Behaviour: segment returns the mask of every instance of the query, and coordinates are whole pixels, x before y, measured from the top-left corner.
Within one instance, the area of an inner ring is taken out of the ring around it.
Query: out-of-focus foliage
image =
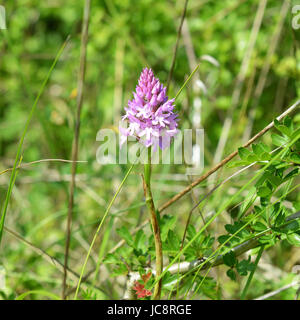
[[[128,0],[99,0],[92,3],[87,54],[87,64],[80,132],[79,159],[89,161],[78,165],[73,232],[71,241],[70,268],[79,273],[93,234],[114,192],[128,169],[126,165],[99,165],[96,160],[96,151],[100,144],[96,140],[97,131],[102,128],[116,128],[124,107],[131,96],[142,68],[150,66],[163,83],[167,81],[184,1]],[[205,170],[211,167],[225,119],[230,113],[232,125],[224,156],[243,145],[243,135],[248,125],[253,121],[252,134],[258,132],[300,97],[300,31],[292,28],[292,2],[284,19],[279,42],[272,57],[262,94],[258,101],[254,96],[280,16],[283,1],[269,0],[250,61],[238,104],[231,114],[232,96],[246,50],[259,1],[229,0],[189,0],[186,18],[188,29],[184,31],[180,41],[169,96],[174,96],[192,70],[187,38],[189,32],[193,51],[198,63],[201,56],[208,55],[217,60],[219,67],[203,60],[198,74],[208,92],[201,91],[201,124],[205,133]],[[54,71],[41,99],[25,139],[23,163],[48,158],[70,159],[74,129],[76,102],[76,92],[80,53],[80,38],[84,1],[62,0],[19,0],[5,2],[7,30],[0,30],[0,172],[13,165],[19,139],[32,104],[59,48],[69,34],[71,39]],[[46,162],[29,166],[19,171],[9,208],[5,225],[54,257],[63,262],[70,164],[57,162]],[[152,240],[149,226],[132,238],[126,234],[147,218],[140,175],[142,166],[136,166],[112,209],[103,233],[97,241],[88,265],[89,269],[96,268],[99,248],[101,258],[105,258],[95,282],[103,291],[83,291],[82,297],[88,299],[121,298],[124,274],[128,271],[122,259],[132,257],[132,266],[147,265]],[[6,269],[6,287],[2,294],[4,298],[11,299],[28,290],[47,290],[59,295],[61,288],[61,273],[24,243],[5,231],[0,254],[0,264]],[[276,243],[278,229],[267,242],[274,240],[274,246],[264,252],[261,265],[256,272],[247,297],[254,298],[291,283],[296,277],[292,270],[294,266],[300,264],[299,239],[286,236]],[[254,189],[245,191],[218,218],[209,228],[215,242],[208,236],[198,241],[208,242],[207,251],[197,252],[197,243],[186,252],[185,258],[191,260],[200,255],[210,254],[220,236],[230,232],[228,225],[234,226],[235,219],[246,212],[260,210],[250,196],[256,192],[258,197],[271,199],[271,195],[277,199],[278,173],[274,168],[268,171],[272,181],[262,180]],[[213,269],[196,298],[225,299],[238,299],[245,282],[242,273],[251,271],[251,264],[245,255],[242,266],[231,260],[217,270]],[[196,188],[192,198],[188,195],[167,210],[162,222],[162,235],[168,258],[175,257],[171,250],[178,250],[189,211],[194,204],[193,197],[200,198],[212,188],[206,183]],[[154,166],[153,195],[158,206],[187,185],[184,166]],[[200,210],[205,217],[210,217],[259,170],[255,165],[218,190],[203,203]],[[254,161],[268,161],[269,151],[284,143],[284,133],[274,131],[261,138],[260,142],[247,151],[240,149],[237,165],[246,165]],[[193,107],[195,96],[191,81],[176,102],[182,128],[188,128],[194,120]],[[284,197],[284,217],[300,209],[300,198],[297,190]],[[9,179],[9,172],[0,175],[0,206],[3,206]],[[187,238],[200,229],[203,223],[200,215],[194,212]],[[216,179],[223,180],[238,170],[234,164],[223,169]],[[276,295],[277,299],[294,299],[296,290],[296,286]],[[285,160],[299,166],[299,150],[287,153]],[[120,240],[127,237],[127,243],[120,248],[117,255],[106,255]],[[300,125],[299,109],[292,115],[295,129]],[[165,178],[161,174],[181,174],[181,179]],[[111,277],[111,265],[118,266]],[[163,280],[167,283],[174,280],[171,276]],[[300,179],[295,176],[293,180],[295,186]],[[251,112],[255,108],[255,118],[251,119]],[[75,281],[70,280],[69,286],[77,285]],[[133,257],[133,249],[139,253]],[[256,157],[265,153],[264,158]],[[33,299],[40,296],[32,294]]]

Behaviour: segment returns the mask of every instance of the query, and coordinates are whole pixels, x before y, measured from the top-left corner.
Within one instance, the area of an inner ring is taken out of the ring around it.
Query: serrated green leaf
[[[255,267],[253,263],[251,263],[250,259],[246,260],[239,261],[236,267],[238,273],[242,276],[246,276],[248,272],[251,272]]]

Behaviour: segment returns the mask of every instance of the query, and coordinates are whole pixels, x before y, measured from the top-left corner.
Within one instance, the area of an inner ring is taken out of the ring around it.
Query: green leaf
[[[283,184],[283,180],[280,177],[270,174],[268,177],[267,181],[269,181],[273,187],[278,187],[282,182]]]
[[[174,284],[177,282],[181,275],[179,274],[175,274],[173,275],[169,272],[168,271],[162,279],[162,281],[163,289],[168,290],[172,290],[174,288]]]
[[[257,222],[256,224],[252,226],[253,230],[258,231],[256,232],[260,232],[263,231],[267,229],[267,226],[260,222]]]
[[[131,235],[128,229],[129,228],[127,228],[123,226],[122,228],[118,229],[117,230],[118,235],[126,241],[128,245],[133,245],[133,240]]]
[[[275,243],[275,235],[273,234],[268,234],[263,236],[262,235],[259,239],[259,242],[266,245],[268,244],[269,245],[274,245]]]
[[[204,247],[209,248],[213,245],[215,238],[209,235],[205,237],[202,244],[203,246]]]
[[[227,166],[229,168],[237,167],[241,166],[245,166],[249,164],[249,162],[247,161],[241,160],[237,160],[239,161],[234,161],[229,163]]]
[[[290,172],[283,178],[283,182],[287,181],[292,178],[298,175],[299,175],[299,169],[297,168],[295,169]]]
[[[120,258],[113,254],[109,253],[108,253],[105,258],[103,262],[109,264],[120,264],[122,261],[121,262]]]
[[[274,124],[275,128],[284,134],[290,137],[292,135],[292,131],[291,128],[288,127],[283,124],[279,124],[281,123],[279,121],[275,119],[274,122]],[[287,120],[286,123],[288,122]]]
[[[165,215],[161,218],[160,225],[161,233],[161,237],[162,241],[165,241],[167,238],[169,230],[173,230],[175,226],[176,220],[176,216],[166,215]]]
[[[116,251],[116,254],[120,257],[124,257],[122,258],[126,259],[132,256],[133,251],[133,247],[131,246],[121,246],[123,247],[119,247]]]
[[[275,226],[280,226],[283,222],[284,224],[285,219],[285,215],[283,211],[281,211],[277,216],[275,220]]]
[[[263,152],[260,156],[260,160],[262,161],[266,161],[271,160],[271,155],[269,153],[265,152]]]
[[[195,227],[193,225],[189,224],[187,228],[187,234],[188,238],[192,239],[196,234],[197,233]]]
[[[241,148],[238,148],[238,153],[241,159],[247,161],[248,156],[251,155],[251,152],[247,149],[243,147],[239,147]]]
[[[291,233],[293,234],[288,234],[287,237],[287,241],[291,244],[295,246],[296,246],[300,247],[300,234],[296,233]]]
[[[247,157],[247,161],[250,163],[256,162],[260,160],[258,156],[254,154],[251,154]]]
[[[230,267],[233,267],[237,262],[237,258],[236,260],[235,253],[232,251],[231,251],[227,253],[223,256],[223,260],[224,264]]]
[[[142,255],[141,255],[137,257],[138,260],[141,265],[145,266],[147,262],[148,258],[146,256]]]
[[[168,246],[169,250],[178,251],[179,251],[180,247],[180,242],[176,234],[171,230],[168,233],[168,239],[167,237]]]
[[[238,215],[238,219],[240,219],[246,212],[254,202],[256,198],[256,189],[255,187],[251,187],[245,199],[240,208],[239,214]]]
[[[228,269],[226,273],[227,275],[231,280],[236,281],[236,274],[234,270],[233,269],[229,269],[229,271]]]
[[[291,141],[292,140],[298,136],[300,132],[300,127],[296,129],[293,133],[291,137]],[[297,140],[298,143],[300,140]]]
[[[288,143],[289,139],[287,137],[283,137],[277,134],[273,133],[274,134],[271,134],[272,141],[274,145],[282,147],[280,146],[282,146]]]
[[[272,192],[272,190],[265,186],[260,186],[257,191],[257,195],[261,197],[265,197],[269,196]]]
[[[229,224],[226,224],[225,227],[226,231],[231,234],[233,234],[241,228],[244,224],[243,222],[234,222],[234,224],[233,225]]]
[[[222,235],[218,237],[218,241],[221,245],[222,244],[230,238],[230,236],[228,235]]]
[[[294,220],[295,221],[292,221],[286,224],[280,228],[280,231],[286,233],[291,232],[289,231],[293,231],[294,232],[299,230],[300,229],[300,225],[298,221]]]
[[[238,273],[242,276],[247,276],[247,274],[248,272],[253,270],[255,267],[253,263],[251,263],[250,256],[249,256],[248,260],[243,260],[239,262],[238,263],[236,267]]]
[[[124,265],[126,264],[120,264],[118,267],[113,270],[114,272],[109,275],[112,277],[114,277],[126,274],[128,273],[128,270],[126,266]]]
[[[147,241],[146,235],[145,235],[143,230],[139,230],[136,235],[135,237],[134,246],[137,250],[141,250],[144,254],[147,250]]]
[[[274,127],[277,128],[280,126],[280,122],[276,119],[274,119]]]
[[[268,171],[265,172],[264,172],[260,178],[258,180],[255,185],[256,188],[258,189],[259,186],[262,186],[267,179],[269,177],[273,174]]]
[[[296,153],[291,153],[289,157],[289,159],[290,161],[295,163],[300,164],[300,155]]]
[[[235,221],[233,225],[227,224],[225,226],[226,231],[231,234],[235,234],[238,230],[242,229],[242,230],[238,232],[236,236],[239,237],[243,238],[247,238],[249,235],[249,231],[244,228],[243,228],[245,224],[244,222],[240,221],[239,222]]]
[[[259,157],[260,159],[262,154],[267,153],[267,150],[265,144],[264,146],[263,143],[260,143],[256,144],[252,144],[252,149],[255,155]]]
[[[291,117],[287,116],[283,119],[283,125],[289,128],[289,129],[293,130],[293,122]]]

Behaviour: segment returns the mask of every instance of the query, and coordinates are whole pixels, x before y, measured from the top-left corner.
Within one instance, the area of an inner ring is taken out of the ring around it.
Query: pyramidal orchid
[[[152,147],[155,151],[158,145],[162,150],[170,145],[171,138],[175,136],[178,130],[177,129],[178,116],[174,111],[174,99],[168,99],[166,93],[166,89],[154,75],[152,69],[144,68],[140,76],[136,90],[133,94],[134,99],[128,102],[128,107],[125,107],[126,114],[122,117],[122,121],[129,121],[129,126],[125,129],[120,127],[121,139],[121,145],[125,142],[128,136],[134,137],[147,147]]]

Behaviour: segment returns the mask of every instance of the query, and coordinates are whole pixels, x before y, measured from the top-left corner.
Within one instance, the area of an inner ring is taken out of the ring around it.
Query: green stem
[[[147,207],[150,215],[151,223],[153,230],[155,244],[156,260],[156,279],[157,281],[154,290],[153,299],[156,300],[160,299],[162,283],[162,279],[160,277],[163,270],[163,263],[162,244],[160,234],[160,230],[153,199],[151,189],[151,148],[148,148],[148,163],[144,165],[144,182],[145,182],[144,186],[146,202]]]
[[[254,265],[254,267],[250,274],[248,278],[245,286],[242,292],[241,296],[241,300],[244,300],[249,287],[252,279],[257,267],[259,261],[261,257],[264,250],[264,246],[261,246],[256,258]]]
[[[180,94],[187,84],[188,84],[195,73],[199,68],[201,63],[199,63],[192,72],[186,80],[182,86],[177,93],[175,97],[175,101],[177,99]]]

